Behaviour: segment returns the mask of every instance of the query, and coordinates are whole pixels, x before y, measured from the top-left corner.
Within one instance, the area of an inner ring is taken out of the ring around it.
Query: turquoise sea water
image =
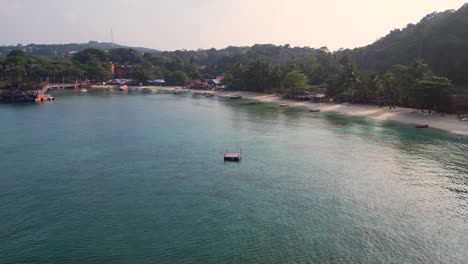
[[[301,109],[283,109],[275,105],[248,105],[244,102],[184,95],[161,94],[153,95],[132,95],[90,93],[78,95],[58,95],[58,100],[41,105],[0,105],[0,263],[383,263],[468,263],[468,142],[456,141],[454,135],[392,123],[383,123],[333,114],[311,113]],[[224,163],[221,154],[226,148],[243,151],[242,163]]]

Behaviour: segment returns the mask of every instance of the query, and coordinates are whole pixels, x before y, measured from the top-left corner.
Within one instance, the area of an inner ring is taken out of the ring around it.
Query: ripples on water
[[[296,108],[284,109],[272,104],[248,105],[244,102],[192,96],[95,94],[82,96],[63,96],[45,105],[0,105],[0,121],[8,126],[1,130],[0,221],[0,236],[5,243],[0,243],[0,263],[42,263],[46,262],[89,263],[377,263],[385,262],[436,263],[464,263],[468,258],[467,200],[468,196],[468,144],[454,140],[453,135],[430,130],[419,130],[395,123],[380,123],[365,119],[322,113],[312,113]],[[239,164],[222,163],[220,153],[228,147],[232,150],[242,149],[245,159]]]

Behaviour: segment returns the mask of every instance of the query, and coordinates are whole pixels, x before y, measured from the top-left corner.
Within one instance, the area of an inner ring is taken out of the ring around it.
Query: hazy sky
[[[465,2],[460,0],[276,0],[0,0],[0,45],[12,44],[85,42],[93,40],[110,42],[110,28],[114,30],[114,39],[116,43],[134,46],[142,46],[164,50],[210,48],[222,48],[230,45],[237,46],[252,45],[258,43],[289,44],[293,46],[328,47],[333,50],[343,47],[352,48],[368,44],[387,34],[391,29],[404,27],[409,23],[415,23],[428,13],[460,8]]]

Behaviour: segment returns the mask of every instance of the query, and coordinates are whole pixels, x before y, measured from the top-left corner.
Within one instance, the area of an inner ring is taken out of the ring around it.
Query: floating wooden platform
[[[429,125],[425,124],[427,125],[417,125],[414,127],[422,129],[423,128],[429,128]]]
[[[240,162],[241,160],[241,153],[224,153],[224,161]]]

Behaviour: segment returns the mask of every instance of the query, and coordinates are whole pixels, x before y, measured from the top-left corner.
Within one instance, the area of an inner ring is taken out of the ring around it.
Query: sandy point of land
[[[410,108],[397,107],[396,109],[388,109],[388,107],[381,107],[370,105],[343,104],[331,103],[321,103],[305,102],[285,99],[280,96],[272,94],[266,94],[250,92],[214,92],[218,96],[227,97],[239,95],[244,99],[256,100],[260,102],[271,103],[286,104],[292,107],[304,107],[313,110],[318,109],[322,112],[334,112],[347,115],[365,117],[381,121],[394,121],[412,125],[428,125],[432,128],[447,131],[456,134],[468,136],[468,122],[464,122],[459,120],[456,115],[434,116],[423,115],[417,110]]]

